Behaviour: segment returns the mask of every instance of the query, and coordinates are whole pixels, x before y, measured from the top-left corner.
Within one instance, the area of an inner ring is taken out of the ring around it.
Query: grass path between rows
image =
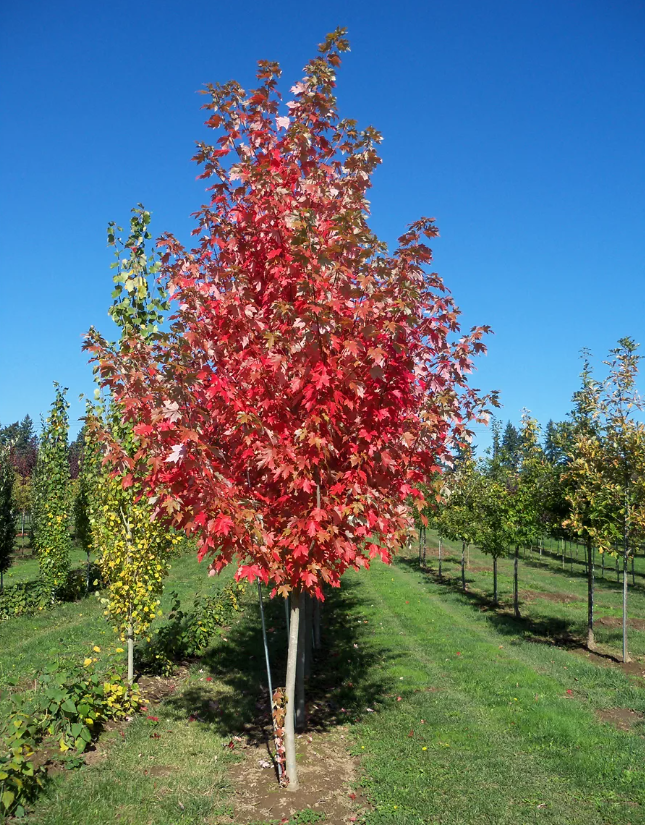
[[[645,742],[638,727],[623,733],[598,720],[596,709],[619,707],[645,712],[645,690],[618,669],[601,667],[576,654],[530,640],[525,627],[483,611],[451,587],[438,584],[408,560],[400,559],[391,568],[376,562],[370,571],[345,575],[342,588],[331,593],[323,612],[325,649],[309,685],[310,706],[324,709],[315,722],[322,728],[347,723],[352,751],[359,756],[359,783],[370,807],[356,821],[368,825],[507,825],[609,825],[645,823]],[[257,736],[258,700],[265,681],[259,619],[253,588],[249,588],[245,613],[191,670],[178,692],[152,711],[159,721],[139,717],[121,731],[110,731],[99,746],[99,758],[77,772],[56,777],[27,820],[34,825],[91,825],[99,821],[127,825],[250,825],[233,818],[230,764],[240,757],[227,747],[233,736]],[[285,640],[283,603],[276,599],[266,606],[275,685],[283,682]]]
[[[645,740],[635,732],[620,732],[597,720],[593,709],[617,706],[645,711],[645,693],[618,670],[598,667],[580,657],[545,644],[535,644],[494,625],[494,617],[476,611],[462,596],[436,583],[401,560],[390,569],[378,564],[360,580],[364,610],[365,643],[381,653],[381,663],[400,699],[376,708],[356,730],[365,773],[363,783],[376,809],[367,816],[368,823],[446,823],[563,823],[645,823]]]

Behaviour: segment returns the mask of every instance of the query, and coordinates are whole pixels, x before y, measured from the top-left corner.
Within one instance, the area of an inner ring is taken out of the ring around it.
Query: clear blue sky
[[[1,299],[0,306],[0,422],[5,425],[29,413],[36,421],[52,402],[54,379],[70,388],[73,420],[82,413],[77,394],[93,390],[91,373],[80,350],[82,333],[92,324],[107,332],[112,260],[104,239],[107,221],[127,222],[130,208],[141,200],[153,213],[153,232],[172,231],[187,242],[192,213],[204,200],[191,158],[195,141],[205,134],[198,90],[205,83],[236,79],[250,88],[258,58],[281,62],[285,91],[295,81],[327,31],[347,25],[352,46],[339,73],[340,114],[379,128],[386,137],[371,196],[374,229],[390,243],[419,215],[435,216],[442,235],[434,244],[436,267],[456,297],[465,324],[488,323],[495,329],[486,359],[480,359],[475,385],[502,391],[502,417],[516,420],[525,405],[543,422],[564,417],[579,379],[578,349],[589,346],[600,361],[620,336],[630,335],[645,344],[645,4],[637,0],[490,0],[434,0],[306,3],[302,2],[189,3],[161,0],[138,7],[122,0],[111,2],[3,2],[0,14],[0,189]]]

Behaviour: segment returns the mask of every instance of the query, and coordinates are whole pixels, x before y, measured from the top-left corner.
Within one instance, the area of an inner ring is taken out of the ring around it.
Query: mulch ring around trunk
[[[286,823],[300,813],[298,822],[323,822],[327,825],[355,822],[366,807],[365,801],[355,789],[358,761],[348,753],[349,742],[345,727],[340,727],[330,731],[315,731],[296,736],[299,791],[290,791],[279,786],[273,760],[265,744],[255,737],[235,746],[243,756],[242,761],[231,768],[229,776],[234,792],[232,801],[234,808],[232,819],[220,818],[217,822],[223,824],[247,825],[251,823]],[[267,736],[271,737],[271,731],[267,729]]]
[[[642,721],[645,717],[643,713],[627,708],[609,708],[607,709],[596,709],[595,714],[602,721],[607,723],[620,730],[627,731],[631,730],[634,725]]]

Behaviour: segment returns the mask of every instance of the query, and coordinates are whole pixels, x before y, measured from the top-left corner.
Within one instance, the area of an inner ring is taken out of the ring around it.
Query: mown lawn
[[[87,656],[95,645],[101,647],[102,656],[99,662],[99,670],[111,661],[125,662],[125,654],[115,654],[116,648],[123,647],[104,615],[105,606],[100,602],[104,594],[99,591],[75,602],[63,603],[50,610],[44,610],[34,615],[17,617],[0,623],[0,686],[8,686],[13,690],[30,687],[35,674],[62,657],[67,657],[80,661]],[[215,580],[208,577],[206,565],[197,563],[194,551],[187,550],[172,560],[162,600],[162,614],[167,615],[171,604],[173,591],[177,593],[184,608],[190,608],[195,596],[212,592],[232,577],[232,570]],[[37,567],[32,559],[17,562],[14,568],[15,575],[33,578],[37,575]],[[0,713],[5,706],[0,696]]]
[[[559,554],[522,551],[519,566],[520,609],[524,619],[523,630],[545,638],[551,638],[565,645],[586,639],[587,607],[587,580],[581,548],[578,560],[574,552],[567,545],[564,568]],[[601,556],[596,555],[595,576],[595,635],[601,652],[619,657],[622,649],[622,572],[620,581],[616,581],[615,558],[607,557],[604,579],[600,564]],[[629,618],[628,645],[631,655],[645,657],[645,579],[637,574],[642,560],[639,556],[637,560],[635,586],[629,573],[628,614]],[[468,551],[469,561],[466,577],[470,600],[481,607],[490,608],[493,589],[492,559],[472,546]],[[461,545],[444,539],[442,572],[447,583],[457,588],[461,586],[460,569]],[[510,612],[512,605],[512,556],[499,560],[499,584],[500,606]],[[429,550],[426,561],[428,570],[438,573],[437,535],[429,533]],[[418,557],[415,547],[405,553],[412,561]]]
[[[400,558],[391,568],[376,562],[369,572],[346,574],[342,589],[331,592],[324,610],[325,645],[309,684],[309,700],[323,710],[313,720],[319,729],[348,723],[352,752],[359,757],[359,798],[367,798],[368,807],[356,810],[357,821],[371,825],[459,825],[545,823],[592,825],[645,822],[645,730],[640,722],[629,731],[618,730],[599,719],[598,711],[619,708],[645,713],[644,679],[627,675],[617,666],[603,666],[578,652],[553,645],[546,637],[553,628],[575,634],[584,627],[585,605],[533,597],[524,601],[521,621],[491,608],[487,596],[492,580],[483,557],[472,551],[468,594],[461,594],[452,579],[459,573],[455,562],[448,562],[444,584],[420,569],[414,558]],[[233,789],[228,771],[238,752],[228,747],[234,736],[257,738],[265,705],[263,658],[255,589],[249,587],[244,615],[195,663],[175,694],[153,710],[158,722],[143,717],[103,737],[96,756],[82,769],[54,777],[27,820],[42,825],[82,825],[99,822],[145,825],[245,823],[232,817]],[[111,633],[93,600],[85,600],[59,615],[38,616],[37,628],[82,651],[90,641],[105,644]],[[585,579],[540,566],[539,560],[521,566],[521,589],[584,598]],[[283,605],[276,601],[267,606],[275,686],[283,680],[285,635]],[[175,564],[173,575],[186,594],[215,584],[190,556]],[[31,638],[25,625],[20,671],[27,674],[28,661],[47,658],[46,644]],[[608,584],[598,597],[607,616],[617,595]],[[631,597],[634,617],[645,615],[643,594],[636,588]],[[510,569],[504,561],[500,587],[510,597]],[[22,620],[11,620],[0,627],[7,640]],[[642,632],[632,632],[632,644],[640,650]],[[0,651],[5,672],[12,659]]]

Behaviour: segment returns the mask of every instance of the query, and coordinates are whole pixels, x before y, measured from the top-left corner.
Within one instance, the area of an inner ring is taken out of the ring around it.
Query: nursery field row
[[[342,589],[331,592],[324,610],[324,646],[307,686],[312,734],[342,745],[356,761],[344,797],[356,799],[343,816],[311,795],[292,799],[291,822],[365,822],[369,825],[401,824],[526,823],[645,823],[645,739],[640,735],[645,711],[645,693],[636,667],[630,674],[611,662],[553,644],[564,627],[574,637],[584,611],[584,578],[557,573],[533,560],[522,564],[523,619],[514,620],[507,610],[494,611],[486,598],[490,583],[485,557],[471,549],[468,593],[459,593],[457,557],[449,549],[443,582],[404,555],[390,567],[376,562],[368,572],[345,574]],[[249,792],[240,781],[265,756],[266,682],[258,608],[251,589],[246,597],[243,617],[175,679],[177,690],[146,715],[105,734],[83,768],[54,776],[28,820],[43,825],[84,825],[98,820],[132,825],[166,825],[170,822],[221,825],[279,822],[282,817],[256,820],[239,804]],[[5,623],[0,632],[14,631],[1,644],[13,643],[14,669],[10,650],[1,665],[24,679],[50,656],[53,641],[80,654],[91,641],[106,649],[114,642],[97,603],[90,599],[75,605],[64,605],[29,626],[20,619]],[[281,599],[266,602],[274,686],[283,679],[286,636]],[[192,557],[185,556],[174,565],[170,584],[189,600],[196,589],[214,587]],[[615,587],[608,581],[598,598],[608,616],[612,612]],[[645,600],[637,587],[632,596],[633,615],[645,617]],[[503,561],[499,585],[510,592],[510,567]],[[612,627],[608,627],[601,643],[612,647]],[[633,644],[643,650],[640,630],[634,630]]]

